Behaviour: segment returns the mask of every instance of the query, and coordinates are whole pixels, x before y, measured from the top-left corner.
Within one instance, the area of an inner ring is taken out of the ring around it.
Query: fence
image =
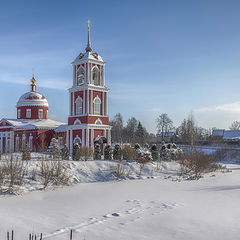
[[[30,233],[28,239],[29,240],[44,240],[43,234],[42,233],[38,236],[35,234]],[[15,234],[13,229],[11,232],[7,232],[7,240],[15,240]],[[69,240],[73,240],[73,230],[70,230],[69,236]]]

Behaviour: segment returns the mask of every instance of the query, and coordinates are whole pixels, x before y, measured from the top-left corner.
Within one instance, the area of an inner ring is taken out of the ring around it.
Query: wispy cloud
[[[240,101],[232,103],[231,103],[220,105],[213,107],[205,107],[197,109],[194,111],[197,112],[201,113],[208,112],[227,112],[236,113],[240,113]]]

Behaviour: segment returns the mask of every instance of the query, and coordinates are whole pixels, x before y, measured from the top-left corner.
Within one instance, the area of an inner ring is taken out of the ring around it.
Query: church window
[[[43,109],[39,109],[38,113],[38,117],[39,119],[43,119]]]
[[[31,109],[27,109],[26,112],[26,118],[31,118]]]
[[[17,118],[20,119],[21,117],[21,110],[19,108],[17,111]]]
[[[96,115],[100,115],[101,111],[100,113],[101,105],[101,101],[99,97],[96,97],[94,100],[94,114]]]
[[[93,74],[92,72],[93,76],[93,84],[96,85],[100,85],[100,78],[99,69],[96,67],[93,68]]]
[[[19,137],[17,135],[16,140],[16,150],[15,148],[16,152],[19,152],[20,148],[19,150]]]
[[[29,146],[31,152],[33,149],[33,136],[31,134],[29,137]]]
[[[83,103],[82,105],[83,102],[81,98],[79,96],[75,102],[76,104],[76,115],[81,115],[82,113],[83,108],[82,107]]]
[[[22,139],[22,150],[24,150],[26,145],[26,136],[27,135],[23,134]]]
[[[84,80],[84,74],[85,72],[83,68],[81,66],[79,70],[77,73],[77,85],[79,85],[83,84]]]
[[[81,140],[78,135],[77,135],[74,140],[74,144],[77,144],[81,145]]]

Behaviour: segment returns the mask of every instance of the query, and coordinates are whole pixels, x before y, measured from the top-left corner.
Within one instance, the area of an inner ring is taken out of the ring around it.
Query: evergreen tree
[[[151,147],[151,153],[153,161],[158,161],[158,157],[159,155],[158,150],[156,144],[153,144]]]
[[[31,160],[31,155],[30,148],[28,144],[26,144],[23,150],[22,155],[22,160]]]
[[[69,151],[67,145],[65,144],[63,148],[61,150],[61,156],[63,160],[69,160]]]
[[[96,143],[94,146],[94,159],[97,160],[101,160],[101,152],[100,145]]]
[[[140,146],[137,142],[134,147],[136,149],[134,150],[140,149]]]
[[[110,145],[106,145],[104,149],[104,159],[107,160],[112,160],[113,154],[112,147]]]
[[[0,152],[0,161],[1,159],[1,150]]]
[[[56,138],[52,138],[50,144],[48,148],[48,152],[52,155],[53,158],[59,158],[61,154],[61,150],[60,147],[59,142]]]
[[[121,160],[122,153],[122,149],[121,149],[120,145],[116,144],[114,148],[113,155],[113,159],[116,160]]]
[[[81,155],[80,151],[80,147],[78,143],[76,143],[75,145],[74,143],[73,149],[72,158],[75,162],[76,161],[80,160]]]
[[[136,141],[141,145],[143,145],[144,139],[145,137],[144,136],[145,134],[144,129],[141,123],[142,122],[139,122],[137,127],[136,134]]]

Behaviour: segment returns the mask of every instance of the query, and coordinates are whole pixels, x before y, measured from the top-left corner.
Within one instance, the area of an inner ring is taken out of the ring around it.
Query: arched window
[[[81,140],[78,135],[77,135],[74,140],[74,144],[77,144],[81,145]]]
[[[100,115],[101,111],[100,112],[101,108],[101,101],[99,97],[96,97],[94,100],[94,114],[96,115]]]
[[[76,115],[81,115],[83,112],[83,107],[82,104],[83,106],[82,102],[83,104],[82,98],[78,97],[75,102],[76,104]]]
[[[100,85],[100,76],[99,69],[96,67],[94,67],[92,71],[93,84],[96,85]]]
[[[84,71],[83,67],[80,67],[80,68],[77,73],[77,85],[79,85],[83,84],[84,80],[85,71]]]

